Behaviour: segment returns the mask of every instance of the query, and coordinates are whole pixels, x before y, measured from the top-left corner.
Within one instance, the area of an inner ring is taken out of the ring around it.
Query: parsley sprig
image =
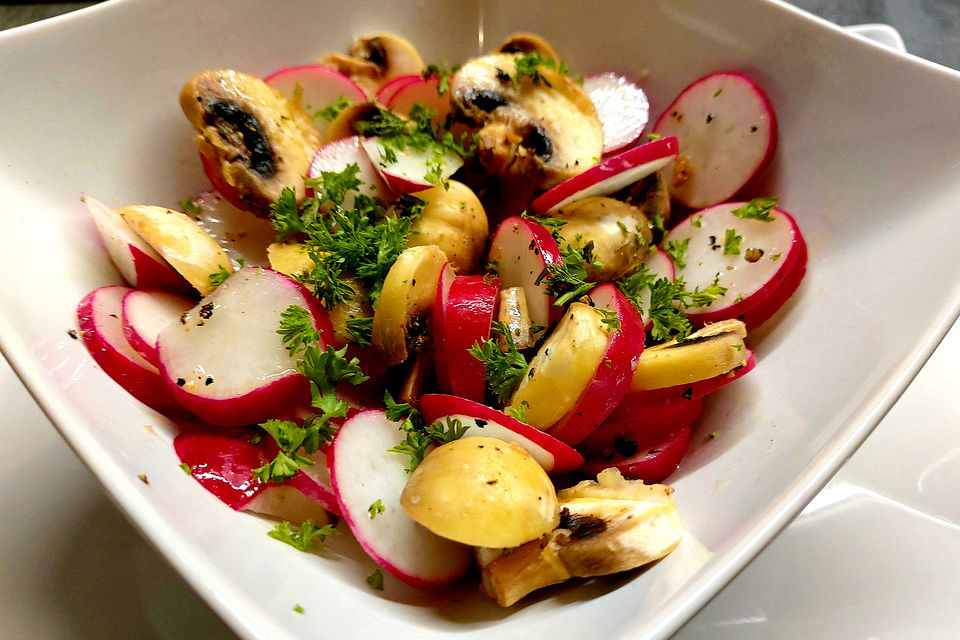
[[[313,541],[324,542],[326,537],[339,534],[333,524],[327,524],[319,527],[311,520],[306,520],[298,527],[293,526],[290,522],[286,521],[279,523],[268,533],[270,537],[290,545],[299,550],[305,552],[311,548]]]
[[[445,443],[461,438],[467,430],[458,419],[449,417],[429,425],[425,424],[420,413],[409,404],[396,402],[387,390],[384,399],[387,419],[395,421],[402,421],[399,428],[405,433],[404,441],[388,451],[409,456],[410,460],[406,469],[407,473],[412,473],[423,460],[431,446],[437,443]]]
[[[594,287],[595,283],[588,280],[587,265],[597,268],[602,266],[593,256],[593,244],[591,240],[581,248],[568,245],[560,249],[563,262],[548,264],[539,275],[534,284],[545,283],[548,291],[555,299],[554,306],[564,306],[570,302],[578,299]]]
[[[502,321],[493,321],[490,330],[491,338],[476,342],[468,351],[474,358],[484,363],[487,389],[490,395],[502,404],[506,402],[527,371],[527,360],[518,350],[507,326]],[[493,337],[499,336],[503,337],[506,345],[506,351],[502,350],[500,342]]]
[[[766,222],[770,222],[775,219],[770,215],[770,211],[775,207],[778,201],[777,197],[769,197],[765,198],[761,197],[752,200],[746,204],[732,211],[732,215],[744,219],[751,219]]]

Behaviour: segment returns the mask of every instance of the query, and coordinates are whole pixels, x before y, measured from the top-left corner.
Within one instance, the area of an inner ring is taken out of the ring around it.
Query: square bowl
[[[0,290],[0,347],[65,438],[131,519],[239,635],[254,638],[291,638],[317,634],[372,638],[389,629],[394,637],[593,637],[666,637],[729,580],[800,510],[869,433],[912,378],[960,311],[960,263],[955,256],[960,230],[954,218],[960,198],[960,74],[888,50],[771,0],[608,0],[601,11],[588,3],[503,1],[329,4],[295,0],[278,5],[248,0],[197,3],[184,0],[117,0],[78,13],[0,34],[0,59],[7,88],[0,97],[0,147],[4,285]],[[474,584],[439,594],[416,592],[388,579],[384,593],[370,592],[363,579],[375,567],[345,535],[317,555],[303,555],[266,537],[270,522],[230,511],[180,471],[170,442],[176,431],[166,420],[137,403],[92,365],[81,344],[68,336],[77,301],[93,287],[120,282],[78,201],[82,190],[115,205],[139,202],[168,205],[207,187],[176,98],[183,81],[198,70],[229,67],[259,75],[345,47],[353,33],[392,30],[414,41],[427,61],[454,62],[479,53],[511,31],[528,30],[544,34],[576,72],[620,71],[643,77],[655,114],[685,85],[709,71],[738,68],[759,80],[777,109],[781,140],[775,161],[752,190],[776,195],[801,224],[811,252],[807,277],[790,303],[748,341],[758,354],[757,372],[709,399],[691,451],[671,480],[689,535],[675,553],[648,570],[551,589],[506,612],[477,596]]]

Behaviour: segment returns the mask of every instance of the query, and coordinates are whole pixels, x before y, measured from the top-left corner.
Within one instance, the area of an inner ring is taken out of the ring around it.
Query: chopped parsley
[[[751,219],[766,222],[770,222],[775,219],[770,215],[770,211],[775,207],[778,201],[777,197],[769,197],[765,198],[761,197],[752,200],[746,204],[732,211],[732,215],[744,219]]]
[[[555,298],[554,306],[564,306],[571,301],[578,299],[594,287],[596,283],[587,280],[588,276],[586,269],[588,265],[598,268],[602,266],[593,256],[593,241],[581,248],[568,245],[560,250],[562,258],[562,262],[547,264],[536,280],[536,284],[545,283],[549,294]]]
[[[726,289],[719,285],[719,275],[715,278],[713,283],[704,289],[697,287],[692,291],[688,291],[682,278],[671,281],[650,271],[648,265],[642,265],[640,269],[629,276],[618,281],[616,285],[624,295],[637,309],[646,318],[653,322],[650,334],[655,341],[660,342],[672,339],[683,340],[692,332],[692,325],[683,313],[683,308],[699,308],[707,305],[725,293]],[[643,308],[641,297],[645,291],[649,291],[650,297],[648,310]]]
[[[490,330],[491,338],[476,342],[467,352],[475,358],[484,364],[487,389],[489,395],[501,404],[505,404],[527,371],[527,365],[526,358],[518,351],[508,328],[502,321],[493,321]],[[506,351],[502,350],[499,341],[492,338],[497,335],[503,337],[506,344]]]
[[[193,469],[187,464],[183,463],[179,464],[181,465],[178,465],[184,472],[185,473],[189,475],[192,474]]]
[[[562,61],[558,64],[554,59],[544,56],[538,52],[529,52],[521,55],[515,59],[515,72],[511,79],[516,83],[520,83],[522,79],[527,78],[536,85],[542,83],[550,87],[550,85],[540,72],[540,68],[543,67],[556,71],[564,75],[569,75],[569,69],[566,64]]]
[[[773,261],[777,261],[782,257],[782,253],[778,253],[770,256],[770,259]]]
[[[666,243],[664,250],[679,268],[685,268],[686,264],[685,255],[689,245],[689,237],[682,240],[671,240]]]
[[[661,139],[662,135],[652,132],[648,134],[648,140],[651,142],[656,141]]]
[[[292,610],[297,613],[302,614],[305,612],[304,608],[299,604],[295,604]]]
[[[384,589],[384,578],[381,569],[377,568],[371,575],[366,578],[367,583],[372,590],[383,591]]]
[[[305,552],[309,550],[314,540],[322,543],[329,536],[339,534],[333,524],[326,524],[318,528],[312,520],[306,520],[298,527],[293,526],[290,522],[284,521],[278,524],[268,533],[270,537],[290,545],[299,550]]]
[[[521,213],[521,218],[529,220],[541,225],[547,229],[558,244],[562,243],[562,238],[559,231],[561,227],[565,225],[569,221],[551,217],[542,217],[529,214],[526,210]]]
[[[422,72],[422,77],[426,79],[432,76],[437,76],[439,80],[438,85],[438,94],[442,97],[449,89],[450,77],[459,70],[460,65],[455,65],[451,67],[444,67],[434,64],[428,64]]]
[[[177,202],[177,205],[186,213],[196,218],[202,215],[203,211],[195,202],[193,198],[188,197]]]
[[[385,507],[380,499],[379,499],[368,507],[368,513],[371,520],[375,518],[378,515],[385,512]]]
[[[227,270],[222,264],[218,266],[218,272],[212,273],[208,276],[211,286],[217,287],[223,283],[228,278],[232,275],[232,272]]]
[[[703,218],[702,214],[698,215],[695,219],[691,221],[691,226],[695,227],[696,228],[701,228],[702,226],[702,218]]]
[[[386,391],[384,399],[387,419],[395,421],[402,420],[399,429],[405,433],[405,437],[403,441],[388,451],[409,456],[410,462],[406,469],[407,473],[412,473],[422,461],[430,447],[438,442],[444,443],[459,439],[467,430],[458,419],[446,418],[444,422],[438,422],[428,425],[424,424],[422,417],[419,412],[408,403],[397,403],[390,394]]]
[[[336,118],[343,110],[352,103],[345,96],[341,94],[334,102],[329,105],[314,112],[311,116],[315,119],[321,119],[330,122]]]
[[[725,232],[723,251],[723,255],[739,255],[741,252],[739,247],[743,237],[737,234],[735,229],[726,229]]]
[[[617,312],[609,309],[602,309],[598,308],[597,310],[602,316],[601,322],[605,325],[605,328],[608,333],[620,330],[621,328],[621,323],[619,318]]]
[[[505,410],[508,415],[521,422],[526,422],[526,411],[529,406],[528,402],[525,400],[520,403],[519,407],[507,407]]]
[[[346,322],[346,331],[356,344],[362,347],[366,347],[371,345],[372,337],[373,317],[359,317],[357,318],[349,318]]]

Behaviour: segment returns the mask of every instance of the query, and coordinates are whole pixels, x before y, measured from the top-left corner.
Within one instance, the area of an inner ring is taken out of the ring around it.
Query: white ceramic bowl
[[[908,383],[958,313],[960,225],[956,220],[960,198],[960,74],[887,50],[773,0],[609,0],[603,4],[488,0],[480,2],[351,3],[157,0],[119,0],[58,19],[0,34],[0,68],[5,85],[0,97],[0,189],[3,285],[0,289],[0,346],[59,430],[135,524],[239,634],[246,637],[472,637],[630,638],[666,636],[708,600],[795,515],[867,435]],[[540,32],[582,73],[616,69],[644,76],[655,114],[688,82],[709,71],[734,68],[750,73],[768,90],[780,120],[780,146],[774,164],[753,192],[778,195],[803,228],[811,252],[807,278],[792,301],[750,340],[761,361],[753,374],[710,399],[689,456],[671,480],[691,536],[675,554],[646,571],[552,589],[507,612],[476,595],[472,584],[442,595],[414,592],[388,577],[384,593],[371,592],[363,579],[374,567],[345,535],[321,555],[305,555],[267,538],[268,522],[230,511],[180,471],[171,446],[173,430],[165,420],[135,402],[93,365],[80,343],[67,337],[76,303],[89,289],[119,281],[78,201],[82,190],[115,205],[142,202],[169,205],[206,187],[176,95],[185,79],[198,70],[229,66],[259,75],[345,47],[352,34],[376,29],[398,31],[414,41],[428,60],[455,63],[519,29]],[[32,482],[44,481],[40,459]]]

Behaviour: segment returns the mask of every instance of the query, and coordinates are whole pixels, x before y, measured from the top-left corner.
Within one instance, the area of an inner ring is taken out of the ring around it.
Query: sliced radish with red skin
[[[174,440],[174,448],[181,462],[189,466],[191,475],[206,489],[234,510],[247,510],[288,520],[319,519],[327,521],[325,510],[335,511],[338,507],[327,477],[326,486],[312,476],[304,474],[304,469],[312,470],[319,465],[323,471],[316,472],[319,478],[326,477],[326,460],[321,452],[309,456],[316,464],[303,467],[296,476],[280,484],[262,482],[252,471],[272,461],[279,450],[274,440],[260,430],[245,428],[223,428],[217,427],[197,430],[178,435]],[[291,488],[303,495],[301,500],[287,493]],[[251,440],[258,436],[260,440],[255,445]]]
[[[419,81],[423,77],[419,75],[407,75],[395,78],[389,81],[378,90],[375,96],[375,102],[385,106],[389,104],[389,102],[399,90],[409,84]]]
[[[331,68],[318,65],[301,65],[281,69],[263,78],[266,84],[283,95],[289,101],[294,101],[295,94],[299,93],[301,105],[312,118],[314,125],[325,139],[329,122],[316,116],[317,112],[336,102],[341,96],[351,103],[364,102],[367,98],[363,90],[346,76]]]
[[[629,409],[625,408],[623,401],[606,421],[587,438],[578,445],[578,450],[586,456],[591,458],[600,456],[605,451],[613,451],[616,438],[636,441],[641,440],[659,440],[665,438],[680,428],[690,426],[702,412],[703,398],[688,400],[682,399],[653,406],[636,406],[629,403]]]
[[[302,285],[278,272],[260,268],[245,268],[235,273],[177,322],[162,331],[158,339],[158,351],[162,374],[177,400],[190,411],[211,424],[226,426],[252,424],[275,416],[287,406],[309,402],[309,386],[306,379],[297,371],[295,359],[289,355],[277,332],[282,312],[292,305],[301,306],[311,314],[314,326],[320,333],[321,347],[329,340],[332,345],[334,334],[327,313]]]
[[[408,116],[413,108],[418,103],[435,112],[433,119],[434,123],[441,126],[445,123],[448,116],[452,111],[449,89],[440,96],[439,89],[440,78],[436,75],[432,75],[426,78],[420,77],[415,81],[407,83],[398,89],[386,104],[389,109],[404,116]]]
[[[643,264],[647,266],[649,272],[657,278],[665,278],[671,282],[675,280],[675,268],[673,262],[665,252],[657,248],[653,248],[644,259]],[[646,310],[650,309],[650,303],[651,293],[649,288],[645,288],[638,296],[641,309]],[[645,326],[645,330],[649,331],[653,324],[652,320],[644,318]]]
[[[83,195],[81,199],[86,206],[111,260],[126,282],[133,287],[141,288],[158,289],[189,295],[194,293],[194,289],[182,276],[130,227],[116,211],[88,195]]]
[[[734,202],[714,206],[691,215],[673,228],[665,238],[665,242],[688,242],[682,264],[676,264],[676,277],[683,277],[689,290],[709,287],[718,276],[720,285],[726,288],[726,293],[704,307],[686,309],[687,316],[697,326],[725,319],[739,318],[751,329],[758,327],[776,311],[796,290],[805,272],[807,259],[806,244],[794,219],[784,211],[774,208],[769,211],[770,221],[739,218],[733,212],[748,203]],[[741,237],[737,253],[725,253],[725,237],[728,231]]]
[[[620,324],[619,328],[609,333],[607,347],[602,360],[593,378],[578,399],[572,410],[549,430],[550,434],[567,444],[576,445],[590,435],[607,417],[627,393],[639,357],[643,350],[645,337],[642,319],[634,307],[612,283],[605,283],[594,288],[589,295],[595,307],[615,312]]]
[[[502,222],[493,236],[488,258],[500,276],[503,288],[520,287],[524,290],[532,324],[547,327],[555,323],[563,310],[553,305],[553,299],[544,283],[537,284],[537,280],[548,264],[561,264],[562,259],[557,243],[548,230],[538,223],[519,217],[509,217]]]
[[[472,356],[468,350],[477,342],[489,338],[499,292],[499,280],[487,281],[483,275],[457,276],[447,281],[448,273],[453,270],[452,262],[447,262],[441,273],[441,282],[437,292],[437,302],[433,307],[434,352],[437,369],[437,383],[443,391],[479,402],[483,401],[486,388],[485,369],[483,363]]]
[[[236,207],[217,191],[211,190],[200,194],[193,199],[192,204],[201,211],[195,218],[199,226],[213,238],[236,263],[242,260],[246,266],[269,266],[266,247],[276,240],[276,231],[269,220],[254,215],[249,212]]]
[[[440,394],[428,394],[421,397],[421,411],[426,422],[432,423],[447,417],[459,419],[464,427],[468,427],[463,437],[478,436],[490,436],[509,442],[513,442],[525,449],[549,473],[563,473],[577,469],[583,464],[583,458],[576,450],[552,436],[536,428],[481,403],[455,396]]]
[[[775,112],[766,94],[753,80],[738,72],[722,72],[708,75],[696,81],[683,90],[660,117],[653,129],[660,136],[676,136],[679,142],[679,153],[687,159],[689,177],[684,183],[671,185],[671,197],[691,209],[708,207],[729,199],[761,171],[773,156],[777,140],[777,124]]]
[[[663,168],[675,159],[678,152],[677,140],[674,136],[664,138],[635,147],[601,162],[582,173],[559,184],[534,200],[532,206],[540,215],[554,212],[571,202],[589,197],[610,195],[638,181]]]
[[[205,174],[210,181],[214,190],[224,197],[229,203],[241,210],[248,211],[252,211],[252,208],[242,196],[237,188],[229,184],[223,177],[219,163],[216,159],[210,158],[200,153],[200,157],[202,168]]]
[[[625,396],[615,412],[619,416],[621,411],[629,411],[632,406],[638,408],[656,406],[667,403],[701,398],[748,374],[756,365],[755,353],[746,348],[744,356],[744,364],[722,374],[703,380],[691,383],[656,389],[645,390],[632,392]]]
[[[382,141],[378,136],[361,139],[361,144],[376,169],[391,188],[400,193],[413,193],[425,190],[441,184],[463,166],[463,159],[453,151],[444,151],[440,157],[436,158],[432,149],[420,151],[409,147],[403,151],[395,150],[396,160],[388,158]],[[439,175],[430,175],[439,162]]]
[[[618,469],[625,478],[642,480],[645,484],[653,484],[661,482],[677,469],[689,445],[691,428],[683,425],[665,437],[649,440],[634,441],[629,446],[630,450],[636,444],[636,452],[627,456],[615,452],[607,459],[600,457],[588,459],[580,471],[585,476],[594,477],[604,469],[612,467]]]
[[[326,451],[319,449],[312,454],[300,454],[312,460],[314,464],[301,466],[300,470],[294,477],[287,480],[286,484],[296,488],[305,496],[315,501],[328,511],[340,516],[340,508],[333,490],[328,467]]]
[[[196,304],[194,300],[176,294],[155,290],[134,290],[127,293],[122,300],[122,323],[123,333],[131,347],[153,365],[158,366],[156,343],[159,333]]]
[[[122,322],[122,303],[124,296],[134,290],[120,286],[109,286],[96,289],[81,300],[76,310],[80,337],[85,347],[102,370],[136,399],[159,412],[167,414],[178,415],[183,413],[182,409],[168,390],[157,368],[132,348],[124,336]]]
[[[376,563],[404,582],[417,588],[434,588],[444,586],[460,578],[472,566],[472,548],[437,536],[408,517],[400,505],[400,497],[409,477],[405,470],[409,462],[408,456],[388,451],[402,442],[403,436],[398,423],[388,420],[381,410],[368,410],[358,414],[342,425],[328,453],[328,463],[332,485],[340,506],[341,514],[360,545]],[[369,508],[379,500],[385,510],[371,519]]]
[[[640,138],[649,118],[649,102],[645,93],[639,86],[625,77],[611,72],[584,77],[582,87],[596,107],[604,132],[603,156],[608,156],[617,154],[630,146]]]
[[[312,160],[307,176],[312,178],[320,177],[322,172],[341,172],[351,165],[355,164],[360,168],[356,178],[361,182],[357,192],[389,202],[394,198],[393,192],[373,165],[369,157],[361,145],[361,140],[358,136],[354,136],[329,143],[320,148]],[[354,207],[355,193],[350,191],[345,197],[343,205],[346,210]]]

